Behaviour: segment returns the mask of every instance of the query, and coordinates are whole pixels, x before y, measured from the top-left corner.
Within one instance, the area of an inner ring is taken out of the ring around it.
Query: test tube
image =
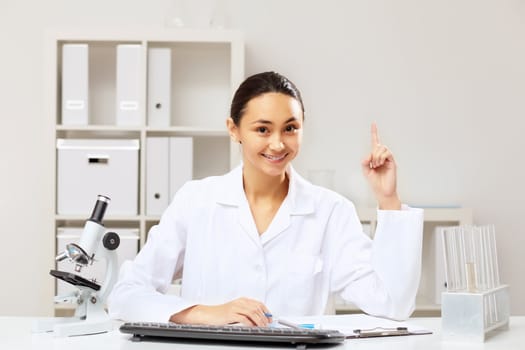
[[[494,280],[494,287],[498,287],[500,284],[499,272],[499,268],[497,254],[497,253],[495,226],[490,224],[489,229],[491,240],[491,254],[493,266]]]
[[[475,250],[476,258],[477,274],[477,278],[478,290],[483,291],[487,289],[487,280],[486,259],[485,255],[483,252],[484,247],[483,242],[482,231],[480,227],[474,227]]]
[[[439,234],[441,238],[442,249],[444,261],[444,266],[446,286],[447,291],[451,291],[453,289],[453,285],[451,269],[450,253],[448,245],[447,227],[439,229]]]
[[[453,230],[454,235],[455,249],[456,274],[457,276],[456,281],[456,285],[457,291],[462,291],[465,289],[465,285],[464,252],[463,235],[461,227],[455,227]]]
[[[447,291],[454,291],[455,287],[454,281],[455,277],[453,273],[453,264],[451,252],[451,244],[450,240],[451,240],[448,228],[441,228],[441,234],[444,260],[446,285]]]
[[[499,287],[500,284],[497,254],[496,240],[495,227],[494,225],[489,225],[488,227],[490,239],[492,265],[493,271],[493,278],[494,288]],[[499,322],[499,313],[498,306],[495,293],[490,294],[493,304],[493,318],[495,323]]]
[[[483,254],[485,261],[485,270],[486,286],[487,290],[493,289],[492,267],[491,263],[490,250],[490,243],[488,230],[488,226],[481,226],[480,229],[482,238],[483,246]],[[486,301],[485,316],[487,319],[487,327],[491,327],[494,322],[493,301],[489,293],[484,295],[484,301]]]
[[[449,268],[450,276],[451,274],[450,281],[448,280],[447,281],[448,284],[450,282],[450,287],[448,290],[452,292],[457,291],[458,287],[458,278],[459,278],[457,270],[457,260],[456,245],[456,241],[455,230],[452,228],[448,228],[446,231],[446,235],[448,239],[447,242],[447,252],[450,264]]]
[[[453,292],[458,290],[459,282],[458,259],[457,238],[457,233],[455,227],[447,227],[442,230],[445,263],[446,269],[447,292]]]
[[[465,226],[463,229],[464,249],[465,253],[465,279],[467,292],[473,293],[478,291],[477,286],[477,266],[475,256],[474,230],[472,226]]]
[[[489,230],[489,226],[481,226],[484,243],[484,254],[486,258],[487,276],[487,289],[492,289],[495,287],[494,278],[494,269],[492,255],[492,244]]]
[[[468,249],[466,237],[466,227],[461,225],[458,229],[460,259],[459,263],[460,273],[460,290],[464,291],[467,290],[467,269]]]

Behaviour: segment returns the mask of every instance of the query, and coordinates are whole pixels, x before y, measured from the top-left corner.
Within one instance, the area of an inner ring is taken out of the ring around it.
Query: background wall
[[[382,141],[394,151],[399,165],[399,190],[404,201],[410,204],[432,206],[459,205],[473,208],[476,223],[495,223],[497,230],[502,281],[511,284],[512,314],[525,314],[525,282],[520,267],[524,264],[525,238],[520,222],[525,208],[523,151],[525,144],[523,118],[525,114],[525,1],[517,0],[397,0],[327,0],[323,1],[279,0],[220,0],[226,5],[227,25],[246,33],[246,74],[272,69],[284,73],[301,88],[306,106],[305,144],[295,166],[306,176],[311,169],[331,169],[335,171],[335,189],[362,205],[375,205],[360,172],[359,161],[369,147],[369,123],[377,120]],[[0,5],[0,116],[2,123],[0,189],[1,242],[0,265],[2,292],[0,315],[43,315],[52,313],[52,278],[46,273],[53,264],[53,232],[48,232],[52,226],[53,142],[53,121],[43,118],[44,94],[44,31],[54,27],[165,27],[165,15],[181,1],[157,0],[74,1],[70,0],[1,0]],[[210,0],[193,0],[204,11]],[[225,118],[228,111],[218,111],[217,118]]]

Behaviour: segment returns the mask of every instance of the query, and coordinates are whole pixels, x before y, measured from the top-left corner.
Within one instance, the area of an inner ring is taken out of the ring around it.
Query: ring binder
[[[121,44],[117,46],[116,85],[116,124],[121,126],[140,125],[141,121],[141,107],[140,103],[141,97],[141,92],[140,88],[141,82],[141,45],[135,44]]]
[[[87,44],[64,44],[62,47],[62,108],[61,124],[65,125],[88,125],[88,114],[89,76],[89,48]]]

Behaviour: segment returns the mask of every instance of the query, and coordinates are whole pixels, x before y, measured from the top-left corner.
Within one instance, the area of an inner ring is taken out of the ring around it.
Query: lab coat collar
[[[266,230],[260,235],[257,229],[243,188],[242,169],[242,165],[240,165],[220,179],[225,183],[220,183],[218,203],[224,205],[237,207],[239,223],[243,230],[258,248],[263,246],[286,230],[291,225],[291,217],[295,215],[306,215],[314,212],[314,204],[312,196],[312,191],[308,190],[308,186],[312,186],[295,172],[291,166],[287,171],[289,178],[289,186],[288,193],[272,221]]]
[[[289,181],[289,190],[284,204],[288,207],[288,215],[307,215],[313,213],[315,209],[313,193],[313,185],[300,176],[290,164],[287,170]],[[225,175],[221,179],[220,189],[216,200],[219,204],[238,207],[247,200],[243,189],[242,168],[241,164]]]

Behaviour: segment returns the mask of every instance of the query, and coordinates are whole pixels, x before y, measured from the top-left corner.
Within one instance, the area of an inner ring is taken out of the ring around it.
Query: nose
[[[270,141],[269,148],[273,151],[281,151],[285,148],[283,143],[280,137],[280,135],[275,135]]]

